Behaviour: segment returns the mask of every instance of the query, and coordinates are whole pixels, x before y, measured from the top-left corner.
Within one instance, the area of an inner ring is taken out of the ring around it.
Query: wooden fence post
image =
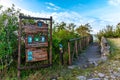
[[[81,39],[79,41],[80,49],[80,53],[82,50]]]
[[[50,17],[50,52],[49,59],[50,57],[49,61],[50,59],[50,64],[52,64],[52,17]]]
[[[68,49],[69,61],[69,65],[71,65],[71,59],[70,48],[70,42],[68,40]]]
[[[17,74],[18,80],[20,80],[20,71],[19,67],[20,69],[21,59],[21,55],[20,57],[21,53],[21,19],[20,17],[19,25],[18,38],[18,67],[17,65],[18,73]]]
[[[75,45],[76,57],[78,57],[78,51],[77,40],[75,40]]]

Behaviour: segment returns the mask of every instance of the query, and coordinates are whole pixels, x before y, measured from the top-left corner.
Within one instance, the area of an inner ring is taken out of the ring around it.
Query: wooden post
[[[80,49],[80,53],[82,50],[81,39],[79,41]]]
[[[69,61],[69,65],[71,65],[71,59],[70,48],[70,42],[68,42],[68,49]]]
[[[84,37],[84,50],[86,47],[86,37]]]
[[[75,40],[75,47],[76,55],[78,58],[78,51],[77,40]]]
[[[20,80],[20,71],[19,67],[20,69],[21,59],[21,19],[20,17],[19,26],[18,39],[18,66],[17,67],[18,71],[17,76],[18,76],[18,80]]]
[[[84,38],[82,36],[82,42],[81,40],[82,46],[82,51],[84,48]]]
[[[89,35],[87,38],[87,47],[89,44]]]
[[[85,49],[87,47],[86,44],[87,44],[86,41],[86,36],[85,39]]]
[[[52,17],[50,17],[50,56],[49,54],[50,61],[49,59],[51,65],[52,63]]]

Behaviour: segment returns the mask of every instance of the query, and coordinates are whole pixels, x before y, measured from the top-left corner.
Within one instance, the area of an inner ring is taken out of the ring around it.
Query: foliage
[[[115,29],[112,28],[115,26],[107,25],[105,29],[100,30],[97,34],[97,36],[100,40],[102,36],[109,38],[116,38],[120,37],[120,23],[117,24]]]
[[[68,61],[67,46],[68,40],[72,38],[79,37],[75,32],[74,34],[73,28],[71,31],[71,28],[70,30],[66,27],[68,27],[67,24],[63,22],[55,24],[54,25],[53,30],[54,28],[53,33],[53,62],[55,63],[59,63],[60,62],[59,59],[60,61],[59,56],[60,53],[59,48],[59,44],[62,44],[63,46],[64,54],[64,58],[65,60],[64,61]],[[71,22],[69,25],[68,23],[69,27],[70,28],[72,26],[74,26],[73,22],[72,24]],[[68,62],[64,62],[66,63]]]
[[[1,11],[0,16],[0,61],[1,59],[5,60],[6,59],[2,57],[6,57],[6,55],[10,56],[14,55],[14,51],[17,50],[18,43],[17,39],[18,33],[17,34],[18,28],[18,16],[20,12],[18,11],[20,10],[15,10],[14,5],[12,7],[7,9],[8,10],[2,11],[1,8],[2,8],[0,5],[0,13]],[[59,44],[62,44],[63,45],[63,49],[64,53],[63,55],[65,65],[66,64],[68,63],[68,54],[67,52],[68,40],[72,38],[77,38],[83,36],[89,35],[91,30],[91,28],[89,24],[82,25],[78,27],[75,31],[76,25],[73,23],[68,24],[64,22],[59,23],[55,23],[54,21],[53,26],[54,24],[53,29],[53,34],[52,32],[53,40],[53,46],[52,51],[53,51],[52,55],[53,59],[53,63],[54,65],[59,64],[60,64],[59,54],[60,52],[59,48]],[[24,23],[21,25],[30,24],[34,24],[35,22],[36,21],[29,19],[31,20],[22,19],[22,23]],[[24,52],[25,54],[25,45],[22,45],[21,49],[23,54]],[[12,73],[10,76],[14,76],[15,78],[12,79],[16,79],[15,75],[13,70]],[[16,65],[11,66],[13,67],[16,67],[17,63],[16,60],[14,61]],[[7,57],[6,61],[7,60],[8,61],[11,59]],[[23,32],[22,37],[24,40],[24,34]],[[24,44],[24,42],[20,42],[23,44]],[[1,68],[1,64],[0,62],[0,66]],[[23,56],[22,59],[20,60],[23,60]],[[12,69],[11,67],[10,70]],[[22,15],[24,15],[23,13]],[[10,74],[9,72],[8,74]],[[13,73],[14,75],[12,75]],[[81,35],[78,35],[79,34]],[[16,74],[16,71],[15,72]]]
[[[7,9],[3,11],[1,7],[0,12],[1,12],[0,15],[0,71],[1,69],[4,73],[4,74],[1,74],[0,76],[5,75],[6,72],[7,73],[7,70],[11,65],[13,61],[13,55],[17,49],[17,43],[18,45],[17,41],[18,43],[17,38],[17,36],[18,32],[17,34],[18,26],[18,18],[19,10],[15,10],[14,6],[13,4],[11,8],[7,8]],[[4,71],[5,69],[6,71]]]
[[[116,25],[115,35],[116,37],[120,37],[120,23],[118,23],[117,27]]]
[[[120,38],[108,38],[109,43],[111,47],[110,50],[111,48],[111,53],[109,57],[110,58],[116,60],[120,60],[120,53],[119,55],[120,51],[120,47],[119,49],[120,45]]]
[[[91,34],[89,33],[93,30],[91,30],[91,25],[90,27],[89,23],[88,23],[84,25],[81,25],[77,28],[76,29],[77,33],[81,36],[87,36]]]
[[[12,7],[7,9],[8,10],[3,11],[1,10],[2,13],[0,15],[0,58],[6,55],[12,55],[13,51],[17,50],[16,49],[17,43],[17,38],[16,34],[18,33],[14,33],[17,31],[18,25],[18,18],[17,17],[19,13],[19,11],[16,11],[14,8],[14,4]]]

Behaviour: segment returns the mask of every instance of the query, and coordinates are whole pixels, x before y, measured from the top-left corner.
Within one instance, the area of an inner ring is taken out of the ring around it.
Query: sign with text
[[[33,25],[28,24],[30,25],[25,25],[24,27],[24,31],[26,35],[25,42],[25,46],[27,51],[26,52],[26,62],[32,62],[46,60],[48,59],[48,53],[46,49],[47,46],[48,48],[48,25],[43,22],[39,21],[35,24]]]
[[[47,60],[48,58],[47,49],[43,48],[41,49],[36,49],[38,50],[34,49],[36,50],[32,49],[27,49],[26,54],[26,62],[31,62],[38,61]]]
[[[52,24],[53,20],[52,22],[52,17],[48,18],[35,17],[25,16],[22,14],[20,14],[19,17],[19,22],[18,39],[18,66],[17,64],[18,73],[17,71],[18,80],[21,80],[20,77],[21,70],[31,69],[35,69],[51,66],[52,64]],[[22,58],[23,58],[22,56],[24,56],[26,60],[24,61],[29,62],[31,63],[26,63],[29,65],[24,64],[23,62],[24,62]],[[21,45],[25,45],[25,47],[21,46]],[[21,54],[24,52],[25,52],[24,55]],[[39,63],[41,64],[36,64],[36,62]],[[22,51],[23,49],[24,48],[24,51]]]

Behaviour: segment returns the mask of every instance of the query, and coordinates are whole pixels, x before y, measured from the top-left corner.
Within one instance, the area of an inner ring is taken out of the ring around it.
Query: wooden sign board
[[[44,26],[40,28],[39,27],[34,25],[29,25],[31,26],[25,26],[24,28],[24,32],[28,34],[29,33],[36,33],[41,32],[48,33],[48,27],[45,26],[44,28]]]
[[[28,25],[24,26],[24,31],[26,35],[25,42],[25,46],[26,48],[37,47],[48,47],[48,24],[44,24],[46,23],[39,21],[34,25]]]
[[[41,43],[37,42],[36,43],[30,44],[25,44],[26,46],[25,45],[26,48],[35,47],[48,47],[48,42]]]
[[[18,79],[20,80],[20,74],[22,69],[28,69],[26,68],[32,69],[50,66],[52,63],[52,17],[48,18],[31,17],[24,16],[23,17],[20,13],[19,20],[20,20],[19,23],[19,27],[18,42],[18,67],[17,65],[18,69]],[[25,52],[26,62],[35,62],[47,60],[48,63],[47,64],[43,63],[45,64],[41,64],[38,66],[39,65],[35,66],[37,65],[21,66],[22,61],[21,63],[21,39],[22,35],[24,39],[25,37]],[[30,22],[24,23],[24,21],[22,21],[23,19],[28,20],[32,20],[35,22],[33,23],[28,23]],[[48,23],[47,21],[49,21],[49,23]],[[49,26],[47,25],[49,24]]]
[[[43,49],[34,49],[36,50],[32,49],[27,49],[26,52],[26,62],[32,62],[37,61],[48,60],[48,53],[46,48],[41,48]]]

